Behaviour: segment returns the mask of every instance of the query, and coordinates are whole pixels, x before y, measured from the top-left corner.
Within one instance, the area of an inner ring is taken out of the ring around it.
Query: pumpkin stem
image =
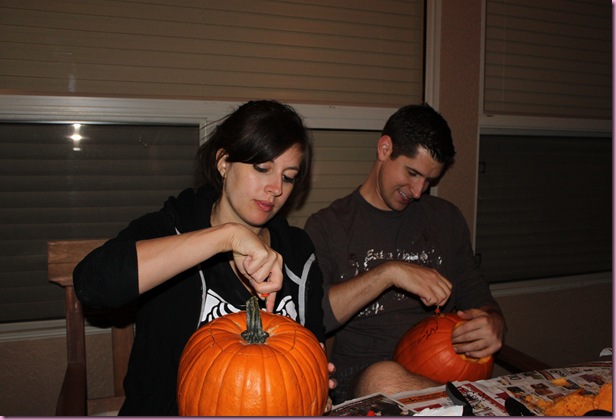
[[[256,296],[252,296],[246,303],[247,322],[247,330],[241,333],[242,338],[249,344],[261,344],[265,343],[266,339],[270,335],[265,331],[263,330],[258,299]]]

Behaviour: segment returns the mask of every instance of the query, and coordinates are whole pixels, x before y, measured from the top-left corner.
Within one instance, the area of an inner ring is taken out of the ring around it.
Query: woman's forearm
[[[155,287],[182,272],[221,252],[229,251],[229,230],[234,228],[230,225],[221,225],[219,226],[183,234],[158,238],[139,241],[136,244],[137,250],[139,294],[143,293]]]

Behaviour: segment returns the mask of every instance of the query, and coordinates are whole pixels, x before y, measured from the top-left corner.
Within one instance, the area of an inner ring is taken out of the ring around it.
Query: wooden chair
[[[73,286],[73,269],[89,252],[103,244],[106,240],[69,240],[48,242],[48,280],[65,288],[66,310],[67,357],[67,367],[56,408],[56,416],[84,416],[118,411],[124,400],[123,382],[128,366],[128,361],[134,338],[134,331],[132,320],[126,310],[112,311],[112,347],[114,390],[114,395],[104,398],[88,399],[87,384],[85,329],[85,318],[89,312],[84,315],[84,309],[76,297]]]

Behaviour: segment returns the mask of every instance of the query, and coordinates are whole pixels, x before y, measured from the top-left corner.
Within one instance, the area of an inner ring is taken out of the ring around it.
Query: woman
[[[241,106],[224,120],[200,148],[197,155],[197,189],[184,190],[177,198],[169,198],[161,210],[138,218],[111,240],[85,258],[74,270],[75,289],[80,302],[91,307],[119,307],[137,300],[136,335],[124,384],[127,397],[119,415],[177,415],[176,392],[177,371],[182,350],[191,335],[199,326],[227,313],[241,311],[252,294],[259,296],[262,304],[268,311],[289,316],[311,330],[322,343],[324,339],[321,272],[314,260],[314,247],[302,229],[289,226],[279,212],[306,183],[312,156],[312,142],[301,119],[292,108],[274,101],[252,101]]]

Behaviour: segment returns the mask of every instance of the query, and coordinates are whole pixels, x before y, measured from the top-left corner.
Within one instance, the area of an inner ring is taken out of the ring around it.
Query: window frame
[[[40,123],[53,122],[74,123],[78,122],[93,123],[185,124],[196,124],[217,121],[230,113],[244,102],[226,101],[186,100],[164,99],[140,99],[22,95],[0,95],[0,120],[15,122],[35,122]],[[312,129],[381,130],[384,123],[397,108],[328,105],[319,105],[287,102],[304,118],[305,125]]]

